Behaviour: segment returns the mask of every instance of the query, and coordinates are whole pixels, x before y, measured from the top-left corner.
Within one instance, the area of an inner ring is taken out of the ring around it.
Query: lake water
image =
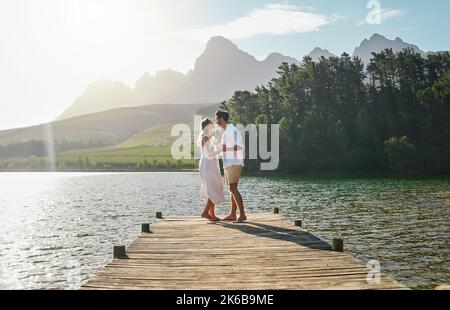
[[[199,198],[199,179],[196,173],[56,173],[0,173],[0,289],[22,289],[77,288],[110,261],[113,244],[131,243],[140,232],[140,224],[151,221],[155,212],[160,211],[167,215],[199,215],[203,206]],[[376,258],[381,264],[382,272],[411,287],[420,288],[431,288],[439,284],[450,283],[450,178],[406,179],[366,178],[268,177],[243,177],[241,188],[248,212],[269,211],[276,206],[280,207],[284,216],[303,219],[305,228],[327,241],[336,236],[342,236],[345,240],[346,251],[366,262]],[[218,208],[220,214],[226,213],[227,206]]]

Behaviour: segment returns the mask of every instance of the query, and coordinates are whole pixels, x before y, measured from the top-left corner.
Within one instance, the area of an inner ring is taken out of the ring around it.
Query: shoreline
[[[150,169],[146,170],[126,169],[120,169],[106,170],[102,169],[78,170],[75,169],[59,170],[52,171],[48,170],[37,170],[25,169],[19,170],[0,170],[0,173],[118,173],[116,172],[125,173],[139,173],[162,172],[171,172],[175,173],[182,172],[198,172],[198,169]]]
[[[281,178],[296,178],[300,177],[307,178],[375,178],[404,179],[420,179],[424,178],[443,179],[450,178],[450,174],[431,174],[421,173],[399,174],[383,172],[366,173],[362,172],[314,172],[296,173],[274,172],[261,172],[245,171],[242,176],[251,177],[257,177],[264,178],[268,177]],[[54,171],[46,170],[22,169],[0,170],[0,174],[3,173],[69,173],[142,173],[156,173],[160,172],[169,173],[196,173],[200,170],[191,168],[184,169],[112,169],[108,170],[102,169],[89,169],[85,170],[75,169],[61,169]]]

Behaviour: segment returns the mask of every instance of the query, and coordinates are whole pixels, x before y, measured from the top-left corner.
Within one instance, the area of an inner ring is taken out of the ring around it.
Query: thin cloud
[[[381,13],[380,11],[381,16],[381,20],[382,22],[386,20],[387,19],[404,16],[406,13],[405,11],[398,9],[381,9]]]
[[[400,9],[381,9],[377,10],[374,10],[369,13],[371,17],[378,17],[378,19],[379,23],[381,23],[388,19],[404,16],[406,12]],[[356,24],[360,25],[371,24],[368,20],[369,18],[369,14],[365,21],[361,21]]]
[[[183,37],[202,42],[209,40],[211,37],[219,35],[232,39],[241,39],[253,37],[261,35],[283,35],[293,33],[300,33],[316,31],[322,27],[333,23],[339,15],[326,16],[321,14],[314,13],[310,9],[284,4],[271,4],[259,9],[255,9],[246,16],[237,18],[232,21],[223,24],[185,30],[180,33]]]

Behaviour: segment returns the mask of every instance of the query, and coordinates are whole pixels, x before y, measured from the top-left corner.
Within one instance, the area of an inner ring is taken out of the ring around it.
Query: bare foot
[[[205,212],[200,216],[203,218],[210,220],[212,220],[211,215],[210,217],[209,213]]]
[[[244,215],[245,216],[240,216],[238,220],[234,222],[237,223],[244,223],[247,219],[248,218]]]
[[[215,212],[210,212],[209,214],[211,218],[215,221],[221,221],[221,219],[215,215]]]
[[[230,215],[226,217],[222,220],[225,221],[236,221],[236,216]]]
[[[222,220],[218,217],[214,215],[211,215],[212,219],[215,221],[220,221]]]

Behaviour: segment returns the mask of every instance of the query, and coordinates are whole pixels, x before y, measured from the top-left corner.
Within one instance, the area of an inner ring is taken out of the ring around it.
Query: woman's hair
[[[210,125],[214,123],[208,118],[206,118],[202,120],[201,125],[203,131],[208,125]]]
[[[202,120],[201,125],[202,130],[201,131],[199,135],[199,137],[197,143],[199,147],[202,147],[202,142],[205,134],[206,134],[205,130],[207,126],[211,125],[214,123],[208,118],[206,118]]]

